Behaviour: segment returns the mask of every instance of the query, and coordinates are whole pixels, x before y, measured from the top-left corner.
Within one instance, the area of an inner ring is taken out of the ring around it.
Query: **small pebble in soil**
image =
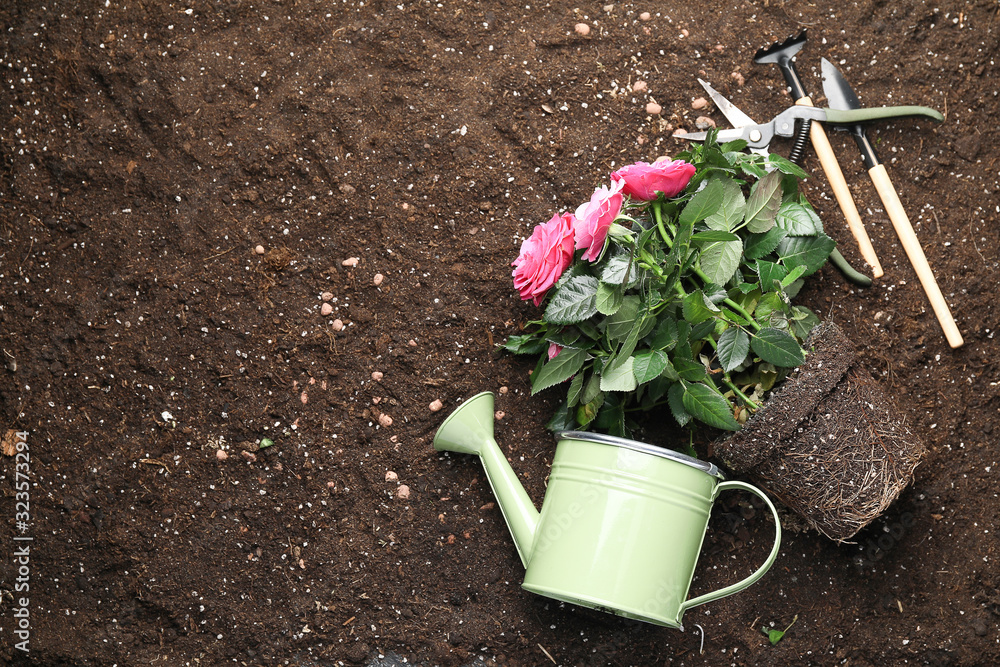
[[[323,302],[328,302],[332,300],[334,296],[332,292],[326,291],[321,294],[321,298]]]
[[[696,127],[700,130],[706,130],[711,127],[712,128],[716,127],[715,121],[709,117],[705,116],[699,116],[695,122]]]
[[[408,342],[408,345],[411,347],[416,347],[417,345],[416,341],[412,339],[411,338]]]
[[[216,451],[216,456],[219,461],[224,461],[228,458],[228,454],[224,450],[220,449]]]
[[[324,302],[321,306],[321,316],[329,316],[333,311],[333,306],[329,303]]]
[[[173,420],[174,419],[172,414],[168,411],[163,411],[161,414],[161,419],[165,422],[169,422]]]
[[[708,106],[708,102],[706,98],[702,97],[698,97],[692,101],[691,105],[692,109],[697,110],[703,109]]]
[[[680,127],[678,127],[672,134],[672,136],[678,136],[683,135],[687,133],[685,129]]]
[[[408,485],[402,484],[397,488],[396,493],[397,497],[401,499],[405,499],[409,498],[410,494],[410,489]]]
[[[379,416],[378,420],[381,426],[388,427],[392,425],[393,421],[391,417],[384,413]]]
[[[357,257],[351,257],[342,261],[342,266],[347,267],[356,267],[359,263],[360,259]]]
[[[436,412],[442,409],[443,405],[442,400],[436,399],[430,403],[428,407],[431,412]]]
[[[385,482],[394,482],[398,481],[398,474],[391,470],[386,472],[385,477]]]
[[[308,395],[304,390],[300,395],[300,399],[303,405],[307,404],[308,402]]]
[[[648,83],[642,80],[637,80],[632,86],[632,91],[638,93],[644,92],[648,90]]]
[[[651,14],[648,12],[643,12],[639,15],[639,19],[643,21],[647,21],[651,20]]]
[[[583,36],[589,35],[591,29],[589,25],[585,23],[577,23],[574,28],[576,33]]]
[[[690,33],[687,29],[681,29],[681,35],[686,38],[687,37],[689,37]]]
[[[454,534],[449,534],[446,540],[448,544],[453,544],[455,543],[457,538],[456,538]]]
[[[662,111],[662,106],[654,102],[648,102],[645,107],[646,113],[652,115],[659,115]]]
[[[339,190],[344,194],[352,194],[356,191],[355,187],[349,184],[344,183],[339,185]]]
[[[332,481],[328,481],[327,484],[327,488],[332,489],[336,487],[336,482]]]
[[[259,255],[261,255],[265,254],[265,248],[261,245],[257,245],[255,248],[255,253]]]
[[[335,319],[331,325],[334,331],[340,331],[344,329],[344,325],[343,321],[339,319]]]
[[[636,143],[641,146],[645,144],[647,140],[645,136],[640,134],[636,139]]]
[[[738,86],[742,87],[745,83],[745,79],[743,75],[738,71],[731,72],[731,78],[734,79]]]
[[[247,451],[242,451],[241,454],[247,461],[251,463],[256,462],[257,459],[255,454]]]
[[[376,287],[377,286],[381,285],[384,279],[384,275],[380,273],[376,273],[373,278],[373,283]]]
[[[371,373],[371,379],[374,381],[378,382],[382,380],[384,376],[385,375],[381,372],[379,371],[375,371]]]
[[[495,420],[500,420],[504,418],[505,416],[505,412],[503,411],[495,411],[495,412],[494,416]]]

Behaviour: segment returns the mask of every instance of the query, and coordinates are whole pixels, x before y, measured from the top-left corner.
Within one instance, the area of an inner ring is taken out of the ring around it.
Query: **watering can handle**
[[[721,482],[716,489],[716,496],[723,491],[730,490],[742,490],[755,494],[765,502],[774,517],[776,534],[773,547],[765,562],[753,573],[742,581],[736,583],[713,592],[708,593],[686,601],[681,605],[680,614],[682,615],[687,609],[734,594],[747,588],[759,580],[770,568],[778,555],[781,539],[781,526],[777,512],[773,504],[763,492],[752,485],[737,481]]]

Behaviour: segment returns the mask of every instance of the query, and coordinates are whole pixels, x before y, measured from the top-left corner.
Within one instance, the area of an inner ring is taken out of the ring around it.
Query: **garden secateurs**
[[[849,110],[862,113],[851,117],[843,116],[848,110],[836,110],[805,106],[793,106],[775,117],[770,123],[759,124],[733,104],[706,82],[699,79],[700,83],[726,118],[735,126],[732,130],[718,130],[717,137],[720,142],[742,139],[746,141],[750,151],[767,156],[770,142],[774,136],[791,137],[796,134],[795,120],[810,119],[851,126],[872,120],[910,116],[928,116],[937,120],[944,119],[937,111],[926,107],[907,106]],[[864,285],[870,284],[870,280],[853,269],[838,252],[834,251],[830,259],[853,282]],[[676,134],[677,138],[699,141],[705,140],[707,132]],[[874,275],[879,278],[882,274],[880,269]]]

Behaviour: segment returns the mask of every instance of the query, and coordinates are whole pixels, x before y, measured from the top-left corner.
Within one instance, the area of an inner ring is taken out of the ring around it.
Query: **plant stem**
[[[657,227],[661,237],[667,246],[672,249],[672,240],[667,233],[662,216],[660,201],[659,199],[654,201],[652,206]]]
[[[749,398],[733,383],[728,378],[723,378],[723,382],[752,410],[757,411],[760,406],[755,403]]]

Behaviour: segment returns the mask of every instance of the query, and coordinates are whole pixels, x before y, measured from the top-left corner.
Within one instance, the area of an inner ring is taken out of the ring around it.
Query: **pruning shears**
[[[902,106],[853,109],[843,110],[795,105],[782,112],[769,122],[761,124],[751,122],[730,130],[722,130],[718,132],[718,141],[725,142],[741,139],[746,140],[749,148],[767,150],[774,136],[791,137],[795,135],[797,121],[808,120],[849,127],[868,122],[879,120],[909,117],[928,117],[940,122],[944,117],[936,110],[921,106]],[[694,141],[702,141],[708,136],[706,132],[674,134],[675,137]],[[736,108],[727,101],[727,105],[731,110]],[[739,112],[747,120],[751,119],[744,114]],[[726,99],[716,93],[719,98]]]
[[[742,132],[752,133],[756,128],[761,127],[753,119],[722,95],[705,81],[699,78],[698,80],[721,112],[734,127],[734,130],[723,130],[718,132],[719,139],[725,141],[742,138]],[[830,256],[830,260],[851,282],[866,287],[871,285],[871,279],[851,266],[838,250],[834,249]],[[748,139],[748,149],[753,153],[764,156],[768,154],[769,142],[754,146]],[[677,134],[678,138],[693,140],[703,140],[707,132]],[[813,107],[793,107],[787,111],[795,111],[800,109],[810,111],[824,111]],[[792,151],[792,155],[801,156],[801,145]],[[741,136],[733,136],[737,132],[741,132]],[[797,163],[798,159],[791,157],[792,161]],[[776,133],[772,131],[771,136]]]

